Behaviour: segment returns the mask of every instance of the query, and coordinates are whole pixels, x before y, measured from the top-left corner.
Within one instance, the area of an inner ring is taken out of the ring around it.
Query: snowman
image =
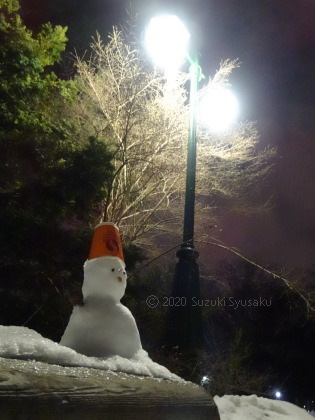
[[[127,276],[123,259],[123,255],[118,227],[111,223],[100,223],[95,229],[89,258],[84,265],[84,279],[82,288],[83,304],[74,308],[65,331],[59,344],[73,349],[79,353],[89,356],[103,358],[118,355],[128,359],[133,358],[142,347],[138,330],[135,320],[129,309],[119,302],[125,293]]]

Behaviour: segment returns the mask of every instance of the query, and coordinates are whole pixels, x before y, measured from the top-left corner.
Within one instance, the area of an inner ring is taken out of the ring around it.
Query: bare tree
[[[130,41],[132,37],[114,27],[108,41],[105,45],[98,34],[92,43],[90,58],[76,58],[79,86],[79,94],[77,118],[81,128],[82,138],[92,135],[103,139],[109,144],[114,154],[113,163],[115,170],[108,193],[97,216],[99,221],[113,221],[119,225],[126,242],[139,242],[149,235],[174,228],[181,219],[180,202],[183,195],[185,175],[189,104],[187,88],[188,74],[180,72],[171,82],[149,65],[140,43]],[[252,123],[243,123],[219,137],[209,133],[200,127],[198,131],[198,195],[204,208],[207,200],[203,199],[216,191],[225,196],[237,196],[259,177],[264,176],[269,170],[268,160],[274,154],[273,150],[257,151],[255,147],[258,140],[257,131]],[[200,91],[200,95],[220,84],[227,84],[229,74],[239,64],[234,61],[224,61],[212,80]]]

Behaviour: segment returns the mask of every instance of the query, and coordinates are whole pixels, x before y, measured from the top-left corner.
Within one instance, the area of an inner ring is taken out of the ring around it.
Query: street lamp
[[[176,15],[162,15],[151,19],[145,35],[145,44],[150,55],[156,66],[163,68],[166,73],[177,70],[181,65],[184,62],[187,52],[190,35],[185,26]]]
[[[239,107],[237,99],[231,91],[224,87],[216,87],[202,97],[199,104],[198,114],[199,120],[203,126],[216,133],[219,133],[223,131],[236,120],[239,112]]]
[[[175,72],[187,57],[190,63],[190,119],[188,141],[184,219],[182,245],[176,255],[178,259],[176,266],[172,294],[174,304],[170,307],[168,323],[168,338],[169,344],[178,345],[182,348],[192,349],[201,346],[204,342],[200,292],[200,279],[197,259],[199,255],[194,246],[195,185],[196,181],[196,137],[198,100],[198,85],[203,76],[197,55],[189,56],[187,52],[190,35],[182,22],[175,16],[160,16],[152,19],[147,29],[145,40],[148,51],[157,66],[164,68],[166,76]],[[221,97],[218,89],[213,91],[213,97],[209,99],[204,98],[202,109],[207,108],[215,101],[215,107],[210,106],[210,110],[207,114],[203,111],[201,116],[204,123],[213,129],[215,121],[218,129],[222,126],[217,113],[219,108],[222,112]],[[224,90],[225,97],[229,96],[229,91]],[[231,109],[236,110],[235,103]]]

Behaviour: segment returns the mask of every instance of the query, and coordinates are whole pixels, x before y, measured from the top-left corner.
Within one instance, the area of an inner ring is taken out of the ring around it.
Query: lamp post
[[[189,57],[186,51],[189,38],[189,34],[181,21],[175,16],[160,16],[151,20],[146,35],[146,43],[150,54],[157,65],[164,68],[166,74],[171,73],[188,57],[190,64],[190,97],[189,101],[190,111],[190,117],[188,141],[185,200],[183,234],[182,244],[176,255],[178,259],[175,270],[171,304],[169,309],[167,342],[171,345],[191,350],[204,345],[204,339],[200,293],[200,278],[197,260],[199,255],[194,244],[195,189],[196,179],[196,138],[198,103],[198,88],[199,82],[202,77],[202,73],[197,56]]]
[[[187,159],[186,184],[184,217],[183,238],[183,246],[193,248],[194,246],[193,242],[194,238],[194,220],[195,194],[196,172],[196,136],[197,122],[198,96],[198,87],[201,76],[201,69],[198,63],[197,57],[191,62],[190,71],[190,120],[188,140]]]
[[[174,306],[170,306],[168,322],[168,333],[167,340],[171,346],[177,345],[182,348],[191,350],[200,347],[204,344],[204,339],[202,313],[202,309],[200,305],[200,282],[199,267],[197,261],[199,255],[194,244],[195,193],[196,175],[196,161],[197,143],[196,138],[197,122],[198,100],[198,86],[202,75],[197,56],[191,60],[190,71],[190,119],[188,140],[187,159],[185,201],[183,232],[183,239],[181,247],[176,254],[178,260],[176,264],[172,293]]]

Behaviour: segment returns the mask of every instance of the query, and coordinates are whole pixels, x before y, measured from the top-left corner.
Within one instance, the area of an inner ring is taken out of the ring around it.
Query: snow
[[[88,260],[84,265],[84,279],[82,289],[84,305],[74,307],[70,320],[62,338],[60,344],[69,347],[86,356],[103,357],[119,356],[130,359],[134,358],[136,354],[142,351],[142,347],[139,332],[134,318],[129,309],[119,302],[125,293],[127,276],[124,263],[120,258],[108,256]]]
[[[268,399],[254,395],[248,396],[225,395],[221,397],[215,396],[214,400],[218,407],[221,420],[270,420],[313,420],[313,417],[303,409],[285,401]]]
[[[0,326],[0,356],[7,358],[12,358],[41,361],[48,363],[69,366],[89,367],[179,381],[184,381],[164,367],[152,361],[148,355],[142,348],[139,332],[134,318],[130,310],[119,302],[125,293],[127,276],[124,263],[120,257],[106,255],[90,259],[84,263],[84,277],[82,289],[83,297],[83,305],[74,307],[67,326],[59,344],[56,343],[25,327],[9,326]]]
[[[84,280],[82,288],[82,292],[85,300],[86,299],[91,296],[106,297],[111,296],[117,303],[124,296],[127,283],[127,276],[124,263],[119,257],[104,256],[103,257],[95,258],[91,260],[87,260],[84,264],[83,268],[84,272]]]
[[[136,353],[142,349],[139,333],[134,319],[129,309],[120,303],[117,303],[105,298],[99,299],[92,298],[86,300],[84,306],[74,308],[69,323],[60,343],[65,346],[69,347],[84,355],[96,357],[108,357],[116,355],[126,358],[132,358]]]
[[[0,357],[7,358],[39,361],[58,365],[88,367],[117,372],[122,372],[132,374],[172,380],[181,382],[184,381],[164,367],[152,361],[145,350],[141,350],[131,359],[127,359],[117,355],[107,358],[103,358],[89,357],[78,353],[72,349],[61,345],[41,336],[39,333],[25,327],[9,326],[0,326]]]
[[[61,345],[41,336],[41,335],[34,331],[25,327],[5,326],[0,326],[0,357],[15,359],[32,360],[56,365],[69,366],[89,367],[107,371],[108,373],[117,372],[121,372],[138,375],[171,380],[175,382],[184,382],[182,379],[168,371],[166,368],[152,361],[143,349],[134,358],[129,360],[119,356],[115,356],[108,358],[102,358],[88,357],[78,353],[72,349]],[[311,420],[315,419],[303,409],[284,401],[267,399],[254,395],[248,396],[226,395],[221,397],[215,396],[214,400],[218,407],[221,420]]]
[[[108,256],[89,259],[84,265],[84,279],[82,288],[83,298],[83,305],[74,307],[68,324],[60,343],[56,343],[25,327],[11,326],[0,326],[0,357],[14,359],[32,360],[36,362],[43,362],[59,366],[84,367],[94,368],[111,372],[119,372],[165,379],[185,383],[185,381],[174,374],[164,367],[152,361],[148,355],[142,348],[139,332],[134,318],[130,311],[119,302],[125,293],[127,276],[124,263],[120,258]],[[283,401],[266,399],[255,395],[249,396],[226,395],[222,397],[215,396],[214,400],[218,407],[221,420],[310,420],[314,418],[304,410],[287,402]]]

